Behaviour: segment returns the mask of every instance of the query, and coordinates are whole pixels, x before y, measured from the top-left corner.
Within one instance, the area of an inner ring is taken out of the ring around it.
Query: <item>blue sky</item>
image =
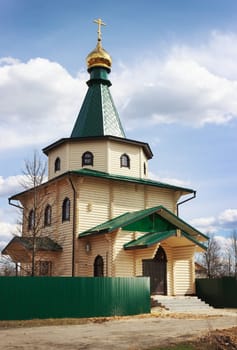
[[[237,164],[236,160],[237,144],[237,0],[152,0],[127,1],[103,0],[99,1],[69,0],[0,0],[0,234],[0,249],[9,241],[14,230],[16,219],[15,211],[7,204],[7,198],[20,190],[19,179],[26,159],[31,159],[34,150],[39,150],[60,138],[69,136],[87,89],[88,74],[86,70],[85,57],[96,45],[96,25],[92,23],[95,18],[102,18],[107,25],[103,30],[103,46],[114,58],[110,78],[113,85],[111,91],[128,138],[149,142],[154,154],[149,166],[150,176],[160,181],[177,184],[197,190],[197,198],[181,206],[180,216],[204,232],[212,232],[217,235],[227,237],[237,226]]]

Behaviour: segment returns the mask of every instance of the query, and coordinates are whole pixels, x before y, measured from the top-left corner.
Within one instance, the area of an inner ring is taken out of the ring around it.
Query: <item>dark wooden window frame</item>
[[[45,209],[44,216],[44,226],[51,226],[52,216],[52,209],[51,205],[48,204]]]
[[[85,166],[93,166],[94,164],[94,156],[92,152],[88,151],[87,151],[83,153],[82,158],[82,167]]]
[[[35,211],[32,209],[31,209],[28,216],[28,230],[33,230],[35,222]]]
[[[57,157],[54,164],[54,171],[56,172],[61,170],[61,161],[59,157]]]
[[[124,153],[124,154],[121,155],[120,160],[120,167],[125,167],[130,169],[130,157],[128,155]]]
[[[62,207],[62,222],[66,221],[70,221],[70,199],[67,197],[66,197],[63,202]]]

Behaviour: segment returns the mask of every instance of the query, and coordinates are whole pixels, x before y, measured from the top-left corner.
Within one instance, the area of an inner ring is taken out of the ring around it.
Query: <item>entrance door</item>
[[[155,259],[143,260],[143,276],[149,276],[150,278],[150,286],[151,294],[155,294],[166,295],[167,293],[167,277],[166,279],[167,267],[166,269],[167,262],[166,255],[164,249],[160,246],[154,258]]]

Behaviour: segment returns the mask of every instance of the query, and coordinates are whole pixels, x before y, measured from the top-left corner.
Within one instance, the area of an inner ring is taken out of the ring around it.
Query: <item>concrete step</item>
[[[155,295],[151,297],[152,299],[152,305],[161,307],[172,312],[201,312],[213,310],[213,308],[212,307],[195,296],[171,296]]]

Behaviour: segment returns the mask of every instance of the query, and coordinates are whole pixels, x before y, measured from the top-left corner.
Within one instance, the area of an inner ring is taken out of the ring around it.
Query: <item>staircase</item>
[[[151,297],[152,303],[152,307],[160,307],[171,312],[177,312],[181,313],[186,312],[191,313],[203,313],[212,311],[213,309],[212,307],[199,299],[198,297],[194,296],[168,296],[158,295],[154,295]]]

